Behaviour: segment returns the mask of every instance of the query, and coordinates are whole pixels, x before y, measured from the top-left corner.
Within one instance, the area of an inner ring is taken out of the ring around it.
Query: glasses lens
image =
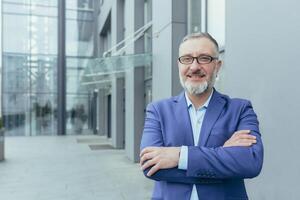
[[[193,61],[193,57],[189,56],[183,56],[179,58],[179,61],[183,64],[191,64]]]
[[[211,56],[200,56],[197,58],[198,62],[199,63],[206,64],[211,62],[213,59]]]

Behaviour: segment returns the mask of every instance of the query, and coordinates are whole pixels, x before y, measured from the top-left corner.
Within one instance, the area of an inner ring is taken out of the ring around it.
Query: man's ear
[[[223,61],[222,60],[218,60],[216,64],[217,73],[218,73],[223,64]]]

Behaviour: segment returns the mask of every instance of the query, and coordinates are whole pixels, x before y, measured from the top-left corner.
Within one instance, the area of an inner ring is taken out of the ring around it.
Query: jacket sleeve
[[[258,175],[262,169],[263,159],[263,146],[259,130],[259,126],[256,114],[254,112],[251,104],[248,100],[243,109],[239,121],[237,130],[251,130],[251,134],[256,136],[257,143],[249,147],[219,147],[213,148],[190,146],[188,148],[188,164],[187,175],[194,177],[203,177],[207,176],[213,178],[217,178],[221,179],[228,178],[252,178]]]
[[[147,147],[152,146],[164,146],[162,132],[158,114],[153,104],[149,104],[146,111],[146,115],[144,129],[141,142],[141,146],[140,148],[141,150]],[[166,169],[162,169],[157,172],[151,176],[147,176],[147,172],[151,169],[149,168],[145,170],[144,171],[144,175],[148,178],[158,181],[166,181],[171,182],[182,183],[195,184],[206,183],[206,184],[211,182],[214,183],[219,182],[219,180],[211,180],[203,178],[199,178],[195,176],[194,177],[190,176],[187,176],[187,171],[185,170],[181,170],[177,168]]]

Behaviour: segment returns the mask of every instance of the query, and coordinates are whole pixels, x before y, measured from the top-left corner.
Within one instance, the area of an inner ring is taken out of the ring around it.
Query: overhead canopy
[[[136,67],[146,66],[150,66],[152,61],[152,54],[132,54],[130,55],[115,56],[92,59],[89,62],[88,66],[84,69],[84,73],[81,80],[81,86],[88,86],[88,88],[98,86],[100,87],[110,82],[111,75],[124,76],[124,72],[129,69]]]

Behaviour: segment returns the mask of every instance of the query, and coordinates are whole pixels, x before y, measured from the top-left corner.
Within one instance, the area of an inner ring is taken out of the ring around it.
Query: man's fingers
[[[142,164],[142,165],[141,169],[144,170],[156,164],[157,164],[157,160],[158,159],[154,158],[150,160],[149,160]]]
[[[232,135],[235,136],[243,134],[249,134],[250,132],[250,130],[238,130],[240,131],[237,131]]]
[[[241,139],[239,140],[234,143],[238,145],[236,146],[239,146],[241,144],[245,145],[250,146],[253,144],[257,143],[256,139]]]
[[[144,170],[153,165],[152,162],[154,161],[151,160],[150,160],[146,161],[146,162],[142,164],[141,169]]]
[[[151,147],[147,147],[143,149],[140,153],[140,157],[142,157],[144,154],[149,152]]]
[[[247,134],[241,134],[237,135],[233,138],[234,140],[247,139],[256,139],[256,136]]]
[[[155,173],[160,169],[160,168],[158,163],[152,167],[150,167],[152,168],[148,171],[147,176],[151,176]]]
[[[250,130],[239,130],[235,132],[238,134],[246,134],[250,133]]]
[[[144,154],[140,159],[140,165],[142,166],[145,161],[149,159],[148,156],[149,152],[148,154]]]
[[[150,153],[146,153],[141,157],[140,162],[141,165],[146,161],[151,159],[155,157],[156,153],[154,152],[148,152]]]
[[[240,136],[233,138],[229,138],[231,139],[227,140],[223,146],[223,147],[240,146],[250,146],[256,143],[257,143],[256,138],[255,136],[247,135],[238,135]]]
[[[256,136],[250,134],[251,131],[249,130],[240,130],[242,131],[238,131],[233,134],[230,139],[236,140],[243,139],[256,139]]]
[[[143,149],[140,153],[140,157],[141,157],[145,154],[150,152],[160,147],[147,147]]]
[[[256,140],[254,139],[241,139],[237,141],[239,142],[237,143],[253,143],[251,144],[256,143]]]

